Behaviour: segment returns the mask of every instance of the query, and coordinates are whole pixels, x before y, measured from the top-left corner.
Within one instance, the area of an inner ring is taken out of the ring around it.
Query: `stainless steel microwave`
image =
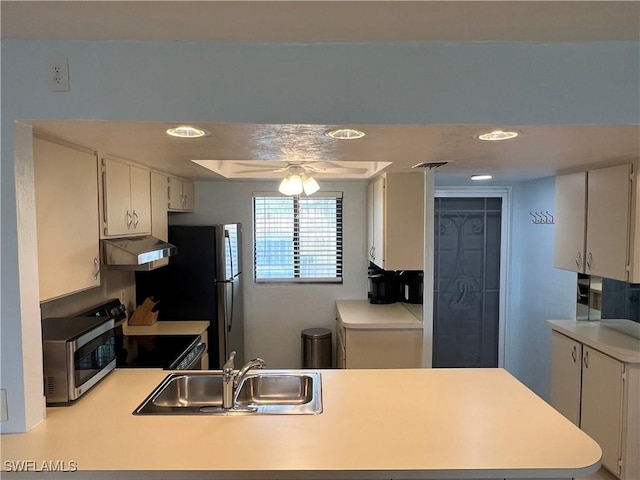
[[[72,318],[48,318],[42,320],[43,346],[44,386],[47,404],[69,403],[79,398],[116,367],[116,355],[113,318],[85,317],[74,317]]]

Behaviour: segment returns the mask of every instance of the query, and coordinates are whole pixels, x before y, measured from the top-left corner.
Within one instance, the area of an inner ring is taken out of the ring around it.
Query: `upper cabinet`
[[[36,207],[40,301],[42,302],[98,286],[100,285],[98,192],[98,159],[94,152],[34,137],[33,148]]]
[[[368,259],[376,265],[386,270],[422,270],[424,266],[424,229],[425,195],[424,174],[420,172],[413,173],[386,173],[372,181],[369,185],[367,198],[368,222]]]
[[[556,176],[556,221],[554,263],[556,267],[597,276],[624,281],[636,282],[640,281],[640,266],[638,262],[640,247],[635,239],[639,239],[637,217],[640,213],[636,206],[638,200],[634,169],[632,163],[594,169],[584,172]]]
[[[193,211],[195,208],[195,188],[194,183],[188,180],[182,179],[176,177],[168,176],[167,179],[168,184],[167,188],[168,206],[168,211]]]
[[[102,236],[108,237],[128,236],[150,234],[151,230],[151,211],[150,170],[144,167],[120,160],[104,157],[102,161],[102,207],[101,211],[103,224]]]

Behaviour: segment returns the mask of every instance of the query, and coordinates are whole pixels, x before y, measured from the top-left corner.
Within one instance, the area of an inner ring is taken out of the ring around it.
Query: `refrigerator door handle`
[[[231,332],[233,324],[233,318],[234,308],[235,298],[234,294],[235,290],[235,282],[231,282],[231,303],[229,315],[229,319],[228,332]]]
[[[233,254],[231,240],[229,236],[228,231],[225,230],[225,239],[228,245],[229,259],[230,260],[231,274],[230,278],[234,278],[235,274],[233,262]]]

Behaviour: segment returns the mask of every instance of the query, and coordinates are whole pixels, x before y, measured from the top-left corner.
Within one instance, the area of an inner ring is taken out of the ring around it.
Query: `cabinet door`
[[[585,256],[585,247],[587,174],[583,172],[567,175],[560,175],[556,177],[555,196],[556,203],[554,257],[554,267],[579,272],[584,272]]]
[[[151,172],[151,234],[161,240],[168,241],[167,190],[168,180],[166,175],[158,172]]]
[[[106,224],[104,234],[110,236],[123,236],[132,233],[133,219],[131,210],[130,183],[130,169],[128,164],[106,158],[103,161],[104,170],[103,173],[103,199],[104,219]]]
[[[562,414],[576,425],[580,425],[581,378],[582,344],[554,331],[552,335],[552,359],[551,382],[551,405]]]
[[[188,181],[182,181],[183,209],[186,211],[193,211],[195,208],[195,183]]]
[[[584,346],[583,351],[581,424],[580,428],[597,442],[601,446],[603,453],[602,461],[604,466],[616,474],[620,473],[618,465],[620,454],[622,412],[623,396],[622,363],[589,347]]]
[[[627,164],[588,171],[588,192],[586,252],[587,252],[585,273],[623,281],[627,281],[628,250],[630,215],[631,187],[631,165]]]
[[[168,195],[169,199],[168,206],[169,210],[175,210],[179,211],[183,209],[182,196],[182,180],[175,177],[169,177],[168,186],[169,190]]]
[[[384,189],[384,247],[383,254],[384,268],[388,270],[424,270],[424,246],[425,230],[424,225],[425,217],[424,213],[425,203],[425,177],[423,172],[414,172],[410,173],[390,173],[386,175]]]
[[[37,138],[34,138],[33,148],[38,250],[40,301],[45,301],[100,285],[99,264],[98,165],[97,157],[93,154]]]
[[[385,221],[385,177],[380,177],[374,181],[373,186],[373,251],[372,260],[378,267],[385,268],[385,261],[384,257],[385,253],[384,235]]]
[[[151,230],[151,204],[150,181],[150,171],[147,169],[130,165],[131,197],[132,223],[132,230],[137,234],[150,234]]]

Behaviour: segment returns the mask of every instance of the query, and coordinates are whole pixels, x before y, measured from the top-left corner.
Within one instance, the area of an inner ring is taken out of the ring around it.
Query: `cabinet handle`
[[[577,350],[576,346],[573,346],[572,354],[572,358],[574,362],[575,363],[577,359]]]
[[[588,351],[585,351],[584,356],[583,354],[583,359],[584,367],[587,368],[589,367],[589,360]]]
[[[126,219],[127,229],[131,229],[133,219],[131,214],[128,209],[126,212]]]
[[[370,247],[370,249],[369,253],[370,259],[373,259],[373,247],[374,246]]]
[[[582,269],[582,257],[581,252],[578,252],[575,259],[575,262],[578,269]]]
[[[139,221],[139,217],[136,211],[134,209],[133,211],[133,225],[134,229],[137,228]]]
[[[100,275],[100,266],[99,261],[97,257],[94,257],[94,268],[95,266],[94,280],[97,280],[99,275]]]
[[[167,199],[170,200],[171,198],[171,186],[168,186],[167,189]]]
[[[591,252],[587,254],[586,261],[586,265],[588,269],[588,270],[592,270],[593,256]]]

